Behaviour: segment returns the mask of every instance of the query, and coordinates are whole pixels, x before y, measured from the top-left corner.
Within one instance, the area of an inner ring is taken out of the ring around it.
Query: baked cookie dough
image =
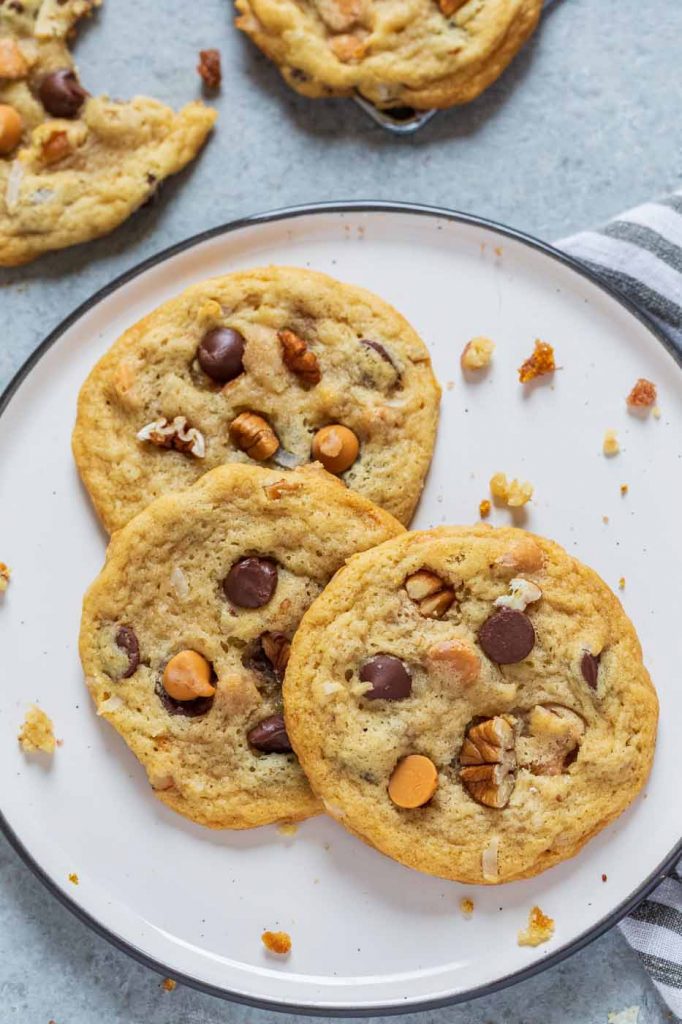
[[[307,612],[294,639],[284,690],[287,732],[311,783],[329,813],[383,853],[424,872],[468,883],[497,883],[530,877],[573,855],[630,804],[647,779],[654,752],[658,704],[634,630],[617,599],[597,575],[552,542],[516,529],[479,526],[408,533],[351,559]]]
[[[406,105],[417,109],[442,108],[471,101],[498,78],[537,26],[544,0],[235,0],[239,14],[236,23],[278,67],[289,86],[309,97],[347,96],[357,92],[379,108],[390,108]]]
[[[277,821],[296,821],[321,810],[289,745],[282,718],[281,686],[291,639],[304,611],[349,556],[404,531],[389,514],[347,489],[325,471],[310,466],[290,473],[234,464],[213,470],[185,492],[159,498],[111,540],[104,568],[85,596],[79,648],[86,679],[99,714],[111,723],[143,765],[156,795],[168,806],[196,822],[215,828],[247,828]]]
[[[178,113],[151,98],[137,97],[127,103],[89,96],[79,81],[67,44],[78,21],[100,4],[100,0],[6,0],[0,4],[0,266],[24,264],[45,252],[106,235],[153,195],[162,180],[180,170],[195,157],[215,122],[216,113],[198,102],[190,103]]]
[[[220,277],[192,287],[129,329],[96,365],[80,392],[73,446],[80,473],[106,529],[117,530],[158,495],[186,487],[207,470],[226,462],[264,463],[286,469],[316,459],[355,490],[408,523],[420,495],[434,445],[440,392],[425,345],[406,321],[384,301],[366,291],[308,270],[274,267]]]

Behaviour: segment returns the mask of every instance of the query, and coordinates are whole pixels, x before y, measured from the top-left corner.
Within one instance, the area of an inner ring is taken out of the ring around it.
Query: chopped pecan
[[[655,385],[650,381],[644,378],[639,378],[636,382],[628,396],[626,401],[628,406],[634,408],[647,408],[655,404],[657,396],[657,390]]]
[[[177,416],[170,422],[164,417],[145,425],[136,435],[137,439],[144,442],[149,442],[159,447],[176,450],[182,452],[191,454],[197,458],[203,458],[205,454],[205,441],[201,432],[196,428],[190,426],[185,416]]]
[[[302,481],[292,480],[288,480],[283,478],[263,487],[266,497],[272,500],[280,500],[285,494],[295,492],[301,489],[302,485]]]
[[[305,384],[316,385],[321,380],[321,374],[317,358],[309,349],[306,342],[292,331],[286,329],[277,332],[282,349],[283,360],[288,369],[300,378]]]
[[[261,637],[261,644],[265,655],[272,666],[278,678],[282,679],[288,663],[291,647],[291,645],[285,634],[281,632],[274,631],[263,633]]]
[[[510,798],[515,784],[516,759],[515,746],[515,719],[507,715],[500,715],[483,721],[469,728],[459,755],[461,781],[474,800],[486,806],[497,809],[505,808]]]
[[[199,51],[199,62],[197,70],[207,88],[212,90],[216,90],[220,87],[222,79],[221,62],[220,50],[215,49],[207,49]]]
[[[244,412],[237,416],[230,425],[229,430],[230,435],[235,444],[250,457],[258,461],[264,461],[270,458],[279,448],[279,441],[274,431],[263,417],[251,412]]]
[[[406,578],[405,583],[405,588],[410,599],[418,605],[420,613],[425,617],[434,618],[442,618],[454,602],[455,598],[454,590],[447,585],[438,575],[426,569],[422,569]]]
[[[566,770],[582,740],[585,732],[585,723],[581,716],[567,707],[557,704],[535,705],[528,717],[528,736],[522,736],[518,742],[518,753],[519,763],[528,768],[536,775],[557,775]]]

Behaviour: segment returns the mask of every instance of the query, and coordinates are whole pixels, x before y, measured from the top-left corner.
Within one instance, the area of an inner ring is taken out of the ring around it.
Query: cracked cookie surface
[[[289,736],[313,787],[333,816],[379,850],[407,865],[432,874],[469,883],[496,883],[529,877],[577,853],[585,842],[622,812],[641,789],[649,773],[655,747],[657,701],[634,629],[616,597],[596,574],[552,542],[516,529],[479,526],[408,533],[351,559],[306,613],[293,644],[284,690],[285,714]]]
[[[50,250],[59,249],[109,233],[153,195],[161,180],[180,170],[197,155],[215,120],[215,112],[198,102],[190,103],[177,113],[154,99],[137,97],[127,102],[89,96],[78,81],[68,44],[78,21],[100,5],[101,0],[9,0],[0,5],[0,265],[10,266],[25,263]]]
[[[227,275],[192,287],[130,328],[97,364],[81,390],[73,442],[78,469],[107,530],[116,530],[158,495],[186,487],[207,470],[226,462],[275,465],[286,468],[318,459],[349,486],[407,523],[419,498],[434,446],[440,392],[425,345],[403,317],[375,295],[312,271],[278,267]]]
[[[86,680],[98,711],[120,734],[143,765],[157,797],[174,810],[203,825],[218,828],[248,828],[276,821],[294,821],[321,810],[287,741],[281,715],[281,684],[291,639],[303,613],[348,556],[403,532],[399,522],[315,466],[288,473],[241,465],[219,467],[185,492],[161,497],[111,540],[104,568],[85,596],[79,648]]]
[[[422,109],[451,106],[472,101],[500,75],[536,28],[544,0],[420,0],[235,0],[239,13],[236,23],[278,67],[289,86],[311,98],[358,93],[382,109],[404,105]]]

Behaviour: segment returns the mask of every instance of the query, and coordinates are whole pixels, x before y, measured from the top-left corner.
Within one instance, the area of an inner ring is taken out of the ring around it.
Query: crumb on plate
[[[491,503],[488,499],[483,499],[479,505],[479,515],[482,520],[489,517],[492,508]]]
[[[43,710],[33,704],[27,711],[24,722],[18,735],[19,742],[23,750],[27,753],[41,751],[48,754],[54,753],[56,743],[51,719]]]
[[[473,913],[475,906],[474,901],[470,898],[466,897],[461,899],[459,904],[460,910],[464,917],[469,918],[473,915]]]
[[[612,429],[607,429],[605,432],[603,442],[603,453],[607,456],[613,456],[619,453],[620,449],[619,443],[617,438],[616,431]]]
[[[271,952],[278,955],[287,955],[290,951],[292,947],[291,939],[288,933],[283,931],[264,931],[261,937],[264,946]]]
[[[526,359],[518,371],[520,383],[526,383],[542,376],[553,373],[556,369],[553,347],[549,343],[536,339],[534,351],[530,357]]]
[[[657,390],[655,384],[647,379],[643,378],[639,378],[628,395],[626,401],[629,408],[649,408],[655,405],[657,397]]]
[[[465,345],[460,358],[460,365],[464,371],[477,371],[486,368],[490,365],[495,346],[492,340],[483,336],[478,336],[473,338]]]
[[[621,496],[624,496],[628,494],[629,488],[628,484],[624,483],[620,485],[620,492]]]
[[[608,525],[610,520],[608,515],[603,515],[602,518],[602,522],[606,525]]]
[[[536,905],[529,911],[528,927],[524,930],[518,931],[517,941],[520,946],[530,946],[534,947],[550,940],[554,934],[555,924],[553,919],[545,915],[540,908]]]
[[[607,874],[603,873],[602,872],[601,879],[603,883],[604,881],[604,884],[607,880]]]
[[[277,826],[277,831],[280,835],[290,837],[295,835],[298,831],[298,825],[294,823],[288,823],[284,822]]]
[[[618,586],[620,590],[624,589],[626,585],[626,581],[625,577],[621,577],[618,582]]]
[[[490,480],[490,491],[494,498],[499,502],[509,507],[520,507],[526,504],[532,498],[534,490],[532,484],[514,479],[508,480],[506,474],[498,472]]]
[[[68,876],[68,880],[74,885],[79,885],[79,878],[77,873],[71,872]]]
[[[3,562],[0,562],[0,593],[4,593],[6,590],[10,581],[11,571],[7,565]]]

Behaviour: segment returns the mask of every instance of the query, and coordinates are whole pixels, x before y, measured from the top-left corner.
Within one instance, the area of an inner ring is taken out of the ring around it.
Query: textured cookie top
[[[418,108],[443,107],[472,100],[498,77],[536,27],[543,0],[235,0],[240,14],[236,24],[277,64],[288,83],[299,92],[312,97],[350,94],[355,90],[381,108],[407,104]]]
[[[471,883],[495,883],[531,876],[571,855],[629,804],[648,776],[654,750],[658,706],[635,632],[616,598],[599,577],[552,542],[517,530],[478,526],[406,534],[353,558],[305,615],[294,642],[283,693],[289,736],[313,787],[334,817],[385,853],[422,871]]]
[[[217,468],[184,493],[160,498],[111,540],[104,568],[85,596],[79,647],[87,682],[100,714],[115,727],[144,766],[156,794],[173,809],[209,827],[246,828],[274,821],[304,818],[319,809],[294,755],[290,752],[281,720],[281,677],[286,666],[289,643],[304,611],[348,556],[403,532],[401,525],[388,514],[347,489],[326,472],[310,467],[285,474],[256,467],[234,465]],[[202,685],[197,698],[176,688],[187,683],[192,673]]]
[[[127,103],[89,96],[78,80],[67,44],[75,24],[100,4],[100,0],[8,0],[0,5],[0,265],[22,264],[46,251],[94,238],[111,230],[151,196],[162,179],[182,168],[196,154],[215,121],[215,112],[199,103],[191,103],[178,114],[155,100],[139,97]]]
[[[272,268],[228,275],[191,287],[128,330],[93,369],[80,394],[73,450],[83,479],[104,524],[111,531],[123,525],[155,497],[187,486],[207,470],[226,462],[265,463],[286,468],[318,459],[356,490],[407,523],[419,497],[434,445],[439,394],[425,345],[403,317],[375,295],[314,272],[289,268]]]

